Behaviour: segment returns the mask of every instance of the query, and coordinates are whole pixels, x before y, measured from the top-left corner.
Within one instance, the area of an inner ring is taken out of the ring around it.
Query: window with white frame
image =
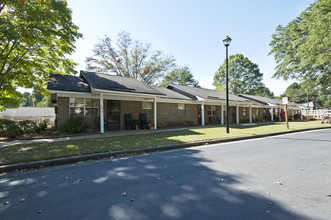
[[[214,105],[208,105],[207,108],[207,112],[208,116],[216,116],[216,106]]]
[[[256,108],[256,115],[259,115],[259,110],[260,109]]]
[[[243,107],[243,116],[246,116],[246,107]]]
[[[98,99],[80,98],[70,98],[69,101],[70,116],[78,116],[93,117],[97,117],[99,113],[99,101]]]
[[[154,103],[150,102],[143,102],[142,105],[142,113],[146,113],[147,117],[152,117],[152,104]]]
[[[184,117],[185,116],[185,112],[186,108],[185,109],[185,104],[179,103],[178,106],[178,113],[180,117]]]

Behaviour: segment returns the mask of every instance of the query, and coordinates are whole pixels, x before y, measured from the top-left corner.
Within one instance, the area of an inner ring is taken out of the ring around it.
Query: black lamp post
[[[228,47],[230,44],[232,39],[230,37],[226,36],[226,37],[223,41],[224,45],[226,48],[226,123],[227,129],[226,127],[226,132],[229,133],[229,99],[228,95],[229,97],[228,90]]]

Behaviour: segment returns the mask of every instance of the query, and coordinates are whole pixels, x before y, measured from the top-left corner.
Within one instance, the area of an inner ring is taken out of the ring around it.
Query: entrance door
[[[120,101],[114,100],[107,100],[107,119],[106,130],[109,131],[120,130]]]

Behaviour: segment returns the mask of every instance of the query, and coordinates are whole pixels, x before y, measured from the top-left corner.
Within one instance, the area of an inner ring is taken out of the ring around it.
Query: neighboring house
[[[241,94],[238,96],[263,104],[265,107],[265,111],[264,113],[266,118],[264,119],[272,121],[277,120],[281,121],[281,112],[284,111],[284,106],[281,99],[273,99],[265,97],[250,95],[245,94]],[[287,108],[288,110],[288,117],[292,119],[294,119],[294,115],[301,115],[301,110],[300,105],[292,102],[288,102]]]
[[[303,107],[301,108],[307,109],[308,107],[308,110],[315,110],[320,109],[320,107],[318,103],[313,101],[311,101],[311,103],[310,101],[308,105],[308,103],[299,104]]]
[[[51,74],[49,79],[48,88],[52,98],[52,102],[56,105],[57,126],[61,126],[68,120],[70,116],[79,115],[84,117],[92,127],[100,132],[125,129],[126,125],[127,115],[131,116],[133,120],[139,122],[142,113],[147,116],[147,120],[153,125],[154,129],[166,127],[196,125],[225,124],[226,119],[225,110],[225,92],[186,86],[170,85],[164,88],[147,85],[135,79],[112,75],[91,72],[81,71],[79,76]],[[248,123],[258,119],[263,120],[264,116],[265,105],[258,102],[241,97],[229,95],[229,122],[238,124],[243,122]]]
[[[27,120],[36,122],[38,124],[44,120],[46,120],[48,126],[49,125],[54,125],[55,121],[55,111],[54,107],[21,107],[17,108],[7,108],[4,112],[0,112],[0,116],[4,117],[2,118],[13,120],[19,122],[17,121],[22,121]]]

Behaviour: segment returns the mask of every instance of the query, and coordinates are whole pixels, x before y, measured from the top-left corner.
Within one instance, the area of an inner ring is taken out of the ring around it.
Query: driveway
[[[203,146],[157,153],[88,162],[6,174],[0,176],[0,219],[331,219],[331,197],[327,196],[331,193],[331,129],[277,136],[261,139]]]

